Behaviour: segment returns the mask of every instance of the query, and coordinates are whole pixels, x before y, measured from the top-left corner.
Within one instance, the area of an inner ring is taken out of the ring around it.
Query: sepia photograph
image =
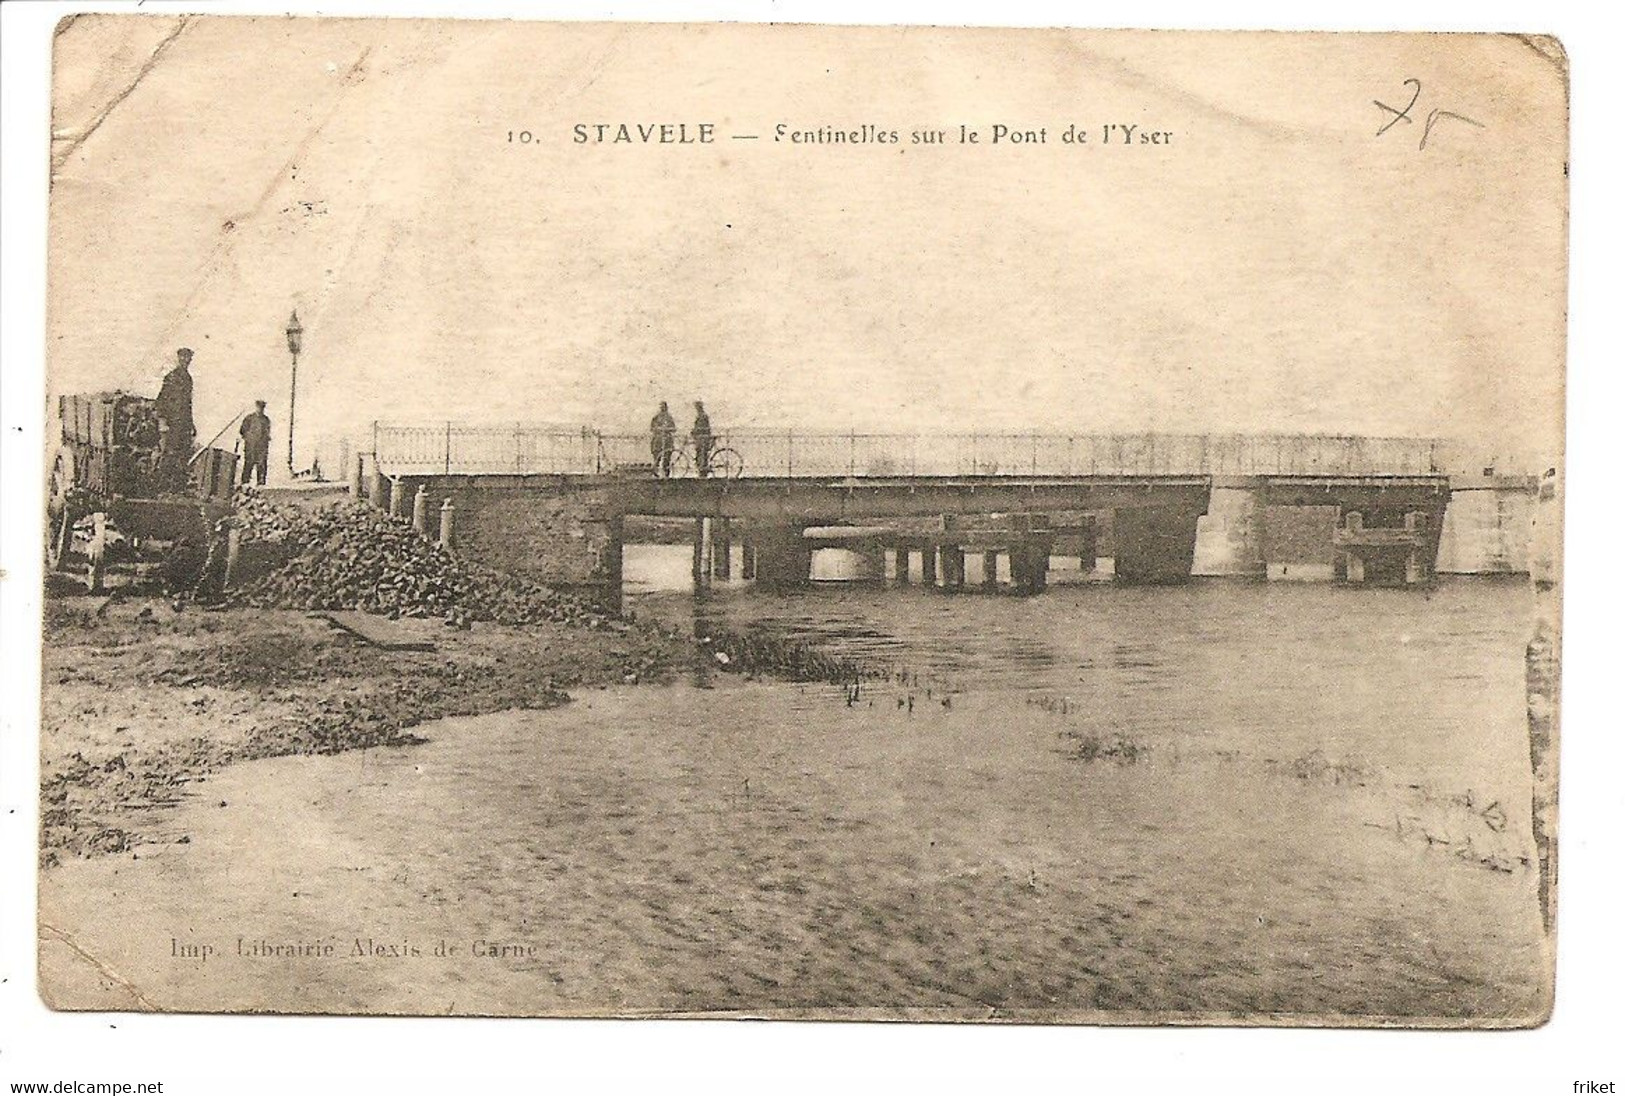
[[[41,505],[6,509],[42,543],[36,951],[40,997],[57,1011],[1499,1029],[1539,1027],[1553,1013],[1560,900],[1557,809],[1568,278],[1569,59],[1555,37],[1483,33],[1346,34],[78,13],[52,33]]]

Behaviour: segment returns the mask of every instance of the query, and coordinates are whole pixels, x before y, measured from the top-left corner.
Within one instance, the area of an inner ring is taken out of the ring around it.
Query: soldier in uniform
[[[164,376],[156,402],[160,434],[161,465],[166,483],[174,489],[184,487],[195,440],[195,428],[193,416],[193,382],[189,370],[194,351],[184,347],[177,350],[177,364]]]
[[[240,483],[247,485],[253,475],[258,485],[262,486],[266,483],[271,427],[270,420],[265,413],[266,405],[265,400],[255,400],[255,412],[244,417],[240,429],[245,459]]]
[[[671,474],[677,428],[676,422],[670,413],[667,402],[661,401],[657,414],[651,419],[651,450],[654,464],[656,478],[670,478]]]
[[[715,442],[709,418],[701,401],[695,401],[694,406],[696,414],[691,433],[695,454],[695,467],[701,477],[709,476],[712,452]]]

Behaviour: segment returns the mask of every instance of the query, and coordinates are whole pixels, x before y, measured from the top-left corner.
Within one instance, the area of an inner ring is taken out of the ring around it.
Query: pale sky
[[[718,425],[909,431],[1321,432],[1464,437],[1487,450],[1550,463],[1560,448],[1566,212],[1566,106],[1561,64],[1524,40],[1487,36],[1217,35],[343,20],[81,16],[57,36],[48,369],[52,393],[120,387],[153,392],[177,345],[194,347],[200,441],[257,398],[266,399],[284,448],[289,364],[282,328],[295,305],[306,329],[299,412],[301,444],[388,421],[575,422],[642,430],[657,401],[705,399]],[[574,124],[713,122],[716,143],[692,146],[574,144]],[[900,145],[793,146],[771,139],[777,125],[899,130]],[[1097,147],[1107,121],[1173,133],[1172,144]],[[993,124],[1048,131],[1043,146],[987,146]],[[1388,116],[1372,100],[1405,107],[1410,76],[1423,85],[1408,121],[1375,135]],[[948,146],[910,145],[912,129],[949,129]],[[1083,148],[1059,140],[1069,124],[1091,133]],[[983,145],[957,144],[960,123],[982,131]]]

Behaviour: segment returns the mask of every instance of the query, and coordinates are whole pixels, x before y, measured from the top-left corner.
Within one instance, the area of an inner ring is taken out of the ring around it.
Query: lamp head
[[[292,314],[285,332],[290,353],[296,356],[300,353],[302,342],[303,329],[295,310]]]

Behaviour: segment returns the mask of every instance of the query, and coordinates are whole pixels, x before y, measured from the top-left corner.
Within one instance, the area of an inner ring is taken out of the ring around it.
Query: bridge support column
[[[1096,573],[1107,576],[1115,576],[1116,570],[1117,544],[1115,510],[1106,510],[1096,514],[1094,524],[1095,532],[1093,557],[1086,561],[1089,565],[1088,570],[1092,575]]]
[[[426,536],[428,532],[428,483],[419,483],[413,499],[412,508],[412,523],[414,531],[421,536]]]
[[[413,491],[411,482],[403,479],[391,480],[388,512],[391,517],[397,519],[409,519]]]
[[[715,578],[727,581],[731,579],[732,565],[732,543],[730,521],[725,517],[712,518],[712,570]]]
[[[937,545],[928,543],[921,546],[922,576],[922,584],[933,588],[937,583]]]
[[[374,508],[387,511],[389,506],[390,482],[375,466],[367,480],[367,499]]]
[[[691,564],[691,576],[696,587],[708,584],[709,574],[706,563],[707,531],[705,518],[696,518],[694,523]]]
[[[756,543],[756,581],[761,588],[782,590],[803,587],[809,583],[812,549],[804,536],[804,529],[798,525],[776,525],[763,528],[754,535]]]
[[[1047,578],[1051,541],[1046,537],[1022,537],[1011,546],[1010,553],[1012,583],[1019,594],[1037,594],[1047,588]]]
[[[886,555],[883,544],[878,540],[854,545],[852,550],[858,558],[855,578],[859,581],[885,585]]]
[[[907,586],[910,581],[910,547],[905,543],[898,543],[893,550],[894,563],[893,570],[895,583],[899,586]]]
[[[1342,581],[1349,584],[1364,584],[1367,580],[1366,557],[1354,544],[1364,533],[1364,514],[1357,510],[1349,510],[1342,515],[1342,535],[1350,544],[1335,553],[1335,559]]]
[[[1350,584],[1363,584],[1366,580],[1366,576],[1364,559],[1358,552],[1348,551],[1345,557],[1345,581]]]
[[[956,545],[944,545],[941,550],[942,554],[942,568],[943,584],[945,588],[955,589],[963,587],[965,580],[965,554],[963,548]]]
[[[1427,552],[1423,546],[1418,546],[1412,548],[1407,557],[1405,580],[1407,584],[1426,584],[1433,579],[1432,566],[1435,553]],[[1431,517],[1427,512],[1411,511],[1405,515],[1405,529],[1414,536],[1420,535],[1425,542]]]
[[[454,547],[455,539],[455,516],[456,508],[452,499],[448,496],[442,503],[439,513],[439,522],[438,543],[440,547],[449,551]]]
[[[1115,568],[1118,578],[1124,582],[1140,584],[1173,584],[1186,582],[1191,576],[1198,522],[1202,512],[1193,509],[1148,506],[1119,508],[1114,512]]]
[[[983,570],[982,583],[984,589],[991,590],[996,588],[998,583],[998,576],[997,567],[998,553],[994,551],[983,551],[982,556],[982,566]]]
[[[755,542],[748,537],[742,539],[741,550],[741,576],[744,580],[751,581],[756,579],[757,572],[756,549]]]

